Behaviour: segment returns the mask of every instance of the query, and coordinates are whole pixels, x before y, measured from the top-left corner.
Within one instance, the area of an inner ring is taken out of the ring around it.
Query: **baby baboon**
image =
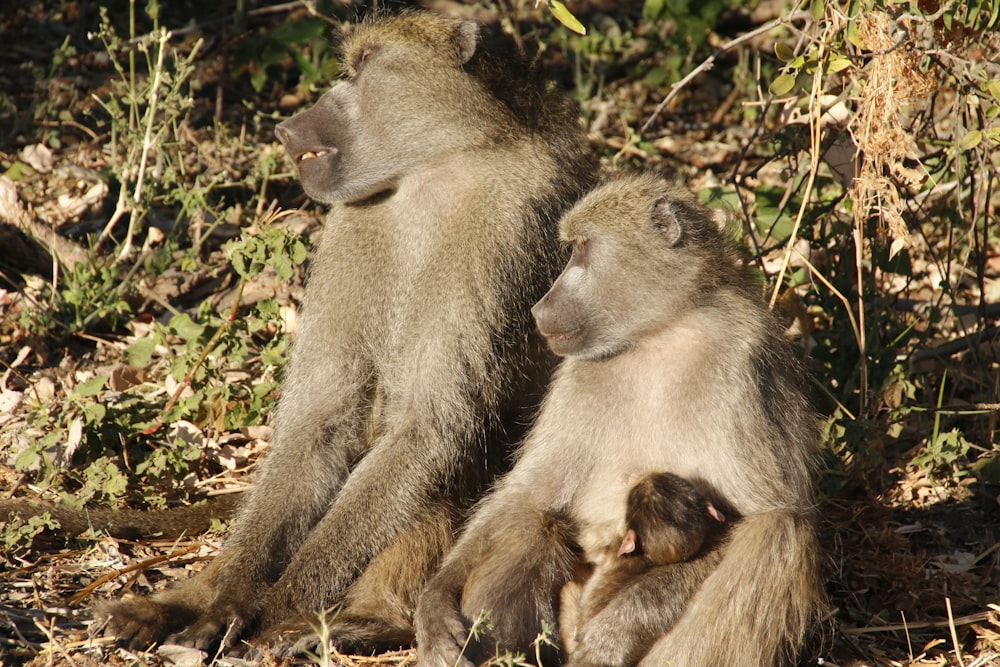
[[[719,561],[721,552],[714,548],[715,536],[725,519],[724,515],[690,482],[670,473],[654,473],[643,478],[629,491],[626,508],[626,532],[621,538],[591,554],[583,554],[589,569],[584,582],[572,581],[563,586],[560,596],[559,624],[563,651],[572,658],[576,644],[576,631],[606,606],[610,599],[636,581],[651,568],[690,560],[701,552],[700,580],[707,576]],[[664,621],[664,631],[681,612],[688,600],[674,597],[677,611]]]
[[[513,469],[480,505],[420,598],[416,620],[419,658],[422,666],[468,665],[479,655],[461,656],[469,622],[487,609],[493,627],[485,642],[525,652],[545,624],[555,624],[555,597],[571,576],[579,551],[590,554],[623,534],[628,481],[654,471],[668,471],[694,482],[734,521],[718,551],[719,564],[701,581],[697,559],[650,569],[578,629],[572,661],[578,664],[707,667],[770,667],[792,658],[823,604],[814,505],[818,434],[816,418],[801,387],[803,372],[781,330],[706,211],[692,197],[652,175],[637,175],[604,185],[580,201],[560,222],[561,237],[572,246],[572,259],[546,295],[532,308],[539,329],[563,359]],[[663,621],[690,595],[679,619],[665,627]]]
[[[452,540],[454,526],[503,466],[539,398],[553,362],[534,331],[528,311],[557,273],[562,259],[557,230],[558,215],[593,184],[594,165],[586,150],[574,106],[540,80],[508,40],[470,23],[417,12],[363,23],[348,35],[341,51],[347,77],[310,108],[278,126],[277,134],[297,167],[306,193],[331,208],[311,265],[301,320],[274,420],[273,448],[218,557],[199,575],[158,595],[107,604],[111,633],[142,647],[166,638],[200,647],[282,627],[286,621],[341,606],[332,628],[338,639],[367,647],[412,641],[412,615],[418,593]]]
[[[616,555],[640,556],[640,560],[650,565],[661,565],[688,560],[700,550],[712,532],[725,522],[725,517],[691,482],[671,473],[653,473],[640,480],[629,491],[626,508],[626,533]]]

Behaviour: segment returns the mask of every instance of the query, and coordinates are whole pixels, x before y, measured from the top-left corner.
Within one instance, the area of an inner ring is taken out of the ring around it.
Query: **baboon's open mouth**
[[[326,149],[321,149],[317,151],[306,151],[298,156],[298,162],[304,162],[308,160],[321,157],[328,154],[330,151]]]

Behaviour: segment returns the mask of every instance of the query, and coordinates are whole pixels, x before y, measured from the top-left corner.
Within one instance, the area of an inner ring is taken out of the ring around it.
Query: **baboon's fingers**
[[[456,609],[439,590],[426,589],[420,603],[420,609],[425,611],[418,611],[418,635],[420,639],[418,646],[418,664],[422,667],[450,667],[454,665],[461,667],[473,667],[473,663],[462,655],[462,647],[465,646],[469,631],[459,616]]]
[[[183,631],[171,637],[172,641],[183,645],[190,646],[203,650],[207,650],[221,643],[224,650],[236,646],[242,637],[246,628],[249,624],[249,619],[232,611],[220,614],[211,611],[204,614],[196,621]]]
[[[104,630],[105,636],[115,637],[133,649],[143,649],[161,641],[172,631],[183,624],[187,615],[181,610],[172,610],[150,599],[138,598],[100,604],[97,608],[96,615],[107,620]]]

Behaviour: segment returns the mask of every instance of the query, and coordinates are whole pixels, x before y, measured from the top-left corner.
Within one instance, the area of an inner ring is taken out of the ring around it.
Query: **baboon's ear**
[[[456,39],[459,49],[459,53],[460,63],[464,65],[471,59],[475,52],[478,45],[480,28],[479,24],[473,21],[465,20],[459,23],[456,32]]]
[[[678,244],[682,238],[682,226],[677,214],[677,210],[673,203],[666,197],[658,197],[653,203],[652,207],[651,218],[652,222],[657,229],[661,230],[668,244],[672,247]]]
[[[628,529],[619,548],[617,555],[620,556],[631,554],[635,552],[637,547],[637,533],[632,529]]]

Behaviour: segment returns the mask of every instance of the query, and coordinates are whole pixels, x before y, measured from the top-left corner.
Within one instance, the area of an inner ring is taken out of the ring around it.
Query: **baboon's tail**
[[[78,509],[56,504],[18,499],[0,500],[0,523],[16,517],[23,519],[47,514],[59,524],[56,534],[68,537],[76,536],[92,528],[97,531],[104,531],[113,536],[126,539],[155,536],[176,537],[203,533],[211,527],[213,519],[227,520],[233,516],[243,494],[237,493],[215,496],[195,505],[170,508],[159,510],[138,510],[99,508]]]

